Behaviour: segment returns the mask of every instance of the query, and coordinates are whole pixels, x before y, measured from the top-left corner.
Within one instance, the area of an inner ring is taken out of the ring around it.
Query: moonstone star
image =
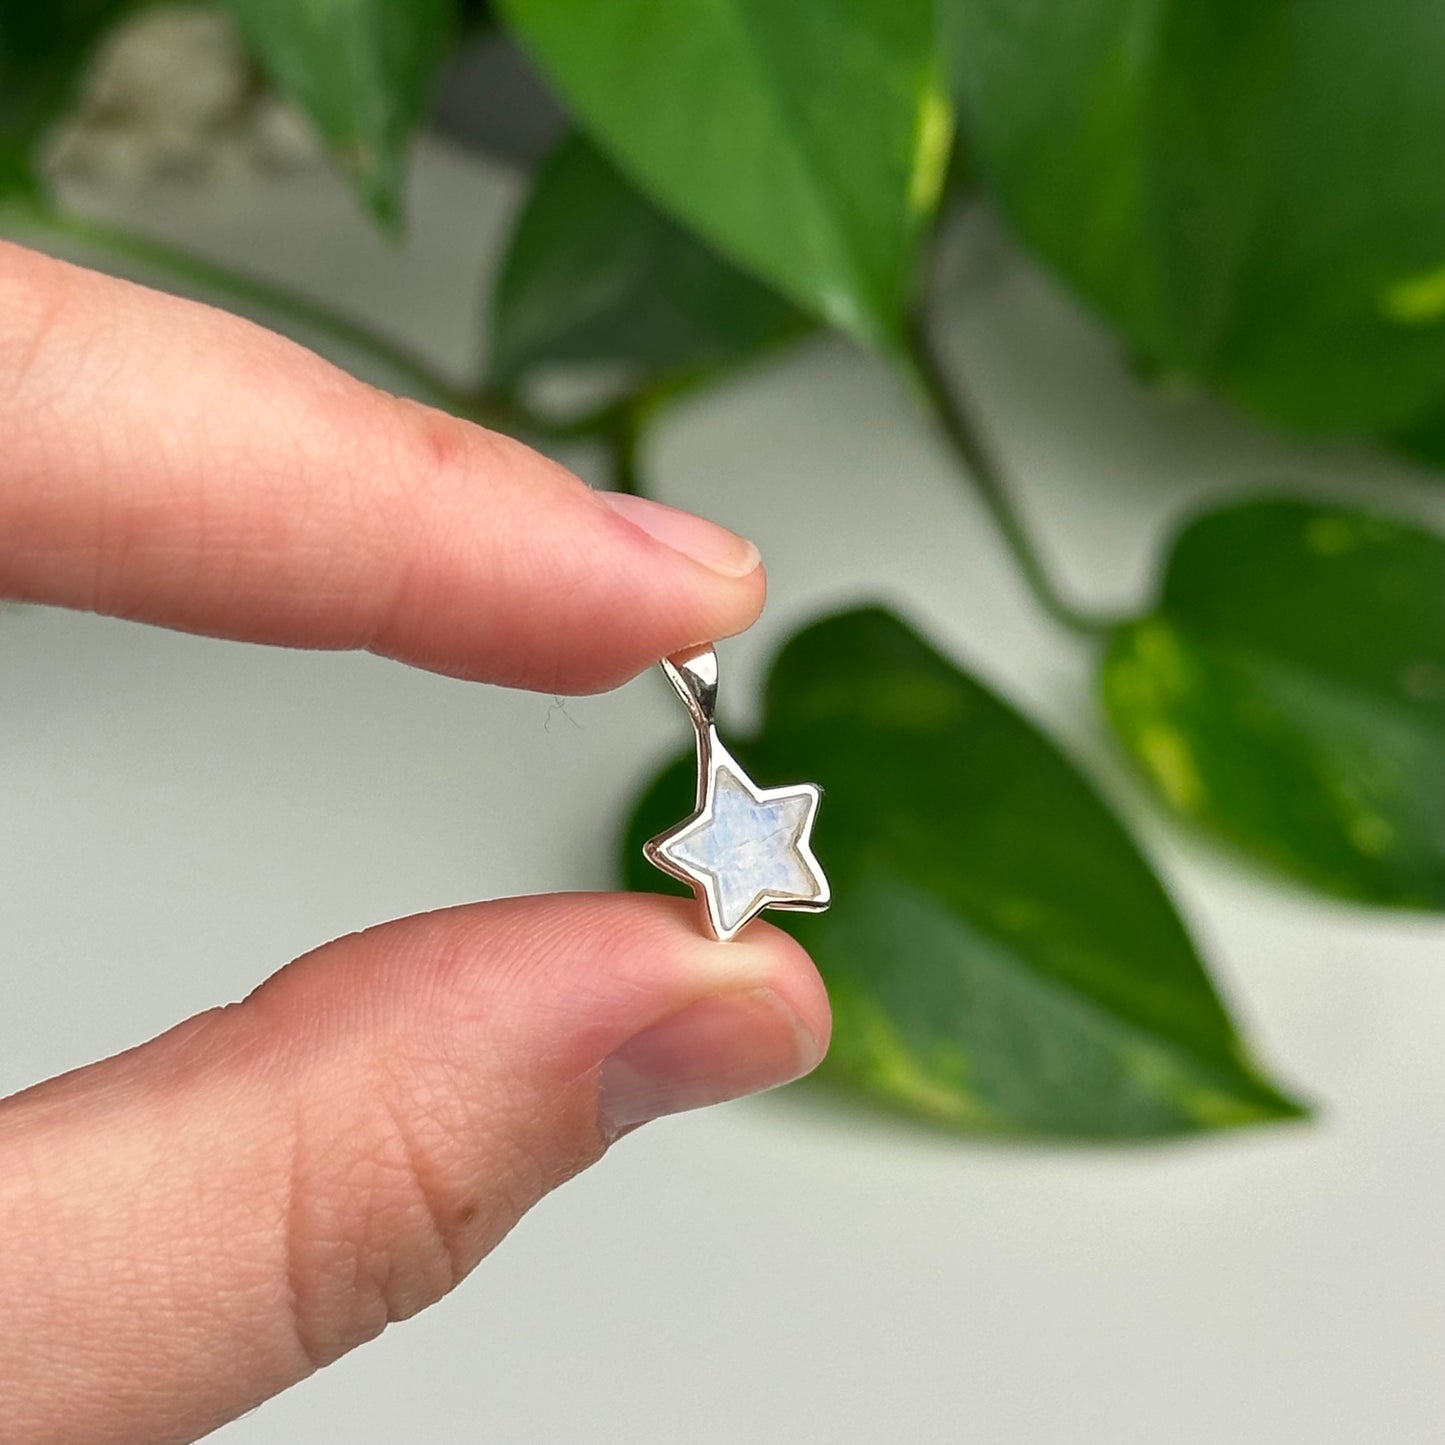
[[[714,742],[702,805],[692,817],[647,844],[648,857],[659,867],[693,886],[703,897],[714,934],[729,940],[765,906],[818,910],[828,905],[828,883],[811,849],[810,838],[821,792],[813,783],[772,789],[759,788],[721,745]]]

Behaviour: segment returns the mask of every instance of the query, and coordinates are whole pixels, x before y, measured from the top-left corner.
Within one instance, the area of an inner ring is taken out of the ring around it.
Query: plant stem
[[[676,378],[573,419],[557,421],[536,414],[513,397],[483,386],[469,390],[453,385],[413,351],[295,291],[211,261],[184,249],[101,221],[75,216],[38,201],[8,204],[7,212],[52,235],[98,248],[165,271],[201,289],[281,317],[368,357],[431,401],[457,414],[507,432],[553,441],[592,437],[606,442],[614,470],[613,485],[621,491],[640,492],[639,445],[646,418],[660,403],[708,379],[708,371]],[[1094,635],[1110,630],[1111,621],[1076,609],[1055,587],[1010,497],[1000,467],[958,383],[947,376],[920,308],[912,323],[903,360],[936,421],[997,524],[1035,598],[1050,617],[1075,633]]]
[[[640,470],[640,445],[642,436],[645,407],[638,399],[631,398],[618,408],[608,439],[613,468],[613,485],[616,490],[634,495],[641,495],[645,493]]]
[[[179,279],[242,304],[267,310],[364,352],[428,394],[451,397],[456,392],[420,359],[399,345],[296,292],[211,261],[184,249],[110,224],[44,207],[28,206],[18,212],[26,220],[59,237],[98,247],[111,253],[162,269]]]
[[[557,426],[509,398],[485,388],[470,390],[452,385],[418,354],[298,292],[201,257],[189,250],[100,221],[78,216],[41,203],[6,204],[5,213],[54,236],[98,248],[166,272],[184,282],[243,306],[270,313],[362,354],[428,400],[456,414],[502,430],[551,439],[571,432],[569,427]]]
[[[428,401],[455,414],[497,430],[543,443],[596,439],[606,444],[613,469],[613,486],[638,495],[643,489],[637,459],[646,417],[667,398],[691,388],[699,377],[681,377],[621,398],[576,417],[555,419],[538,414],[512,394],[485,385],[470,389],[453,386],[416,353],[300,293],[209,260],[183,248],[100,221],[79,217],[39,201],[6,202],[4,213],[57,237],[89,245],[164,271],[201,290],[277,316],[361,354],[393,374]]]
[[[971,404],[956,378],[949,379],[920,308],[909,328],[905,363],[929,410],[1003,536],[1033,596],[1049,617],[1074,633],[1093,636],[1108,632],[1114,624],[1110,619],[1083,611],[1068,601],[1056,587],[1010,496],[997,455],[977,422]]]

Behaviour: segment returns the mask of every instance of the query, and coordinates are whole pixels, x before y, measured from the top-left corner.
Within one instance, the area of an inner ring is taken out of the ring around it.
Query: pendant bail
[[[708,643],[664,659],[661,665],[666,676],[683,701],[700,733],[713,729],[718,687],[718,664],[715,648]]]

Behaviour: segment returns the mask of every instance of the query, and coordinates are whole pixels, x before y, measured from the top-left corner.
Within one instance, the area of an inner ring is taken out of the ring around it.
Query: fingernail
[[[649,499],[625,493],[599,492],[597,497],[613,511],[649,536],[725,577],[739,578],[749,574],[759,565],[760,553],[753,543],[705,519]]]
[[[662,1116],[715,1104],[782,1085],[812,1070],[822,1058],[822,1047],[792,1009],[771,989],[761,988],[704,998],[661,1020],[630,1040],[604,1063],[600,1076],[599,1113],[602,1128],[612,1134]]]

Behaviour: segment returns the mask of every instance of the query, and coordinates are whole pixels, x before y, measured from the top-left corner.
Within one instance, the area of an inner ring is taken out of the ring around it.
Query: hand
[[[199,1016],[141,1047],[0,1102],[0,1437],[6,1444],[189,1441],[444,1295],[542,1194],[598,1158],[618,1132],[651,1118],[779,1084],[814,1067],[827,1043],[827,1000],[806,956],[781,932],[756,923],[733,945],[705,941],[690,905],[660,897],[572,895],[475,904],[393,923],[333,942],[282,970],[244,1001]],[[0,244],[0,593],[229,637],[311,648],[361,648],[455,675],[568,694],[610,687],[670,652],[749,626],[765,588],[755,549],[729,532],[655,504],[601,495],[516,442],[364,386],[290,343],[231,317]]]

